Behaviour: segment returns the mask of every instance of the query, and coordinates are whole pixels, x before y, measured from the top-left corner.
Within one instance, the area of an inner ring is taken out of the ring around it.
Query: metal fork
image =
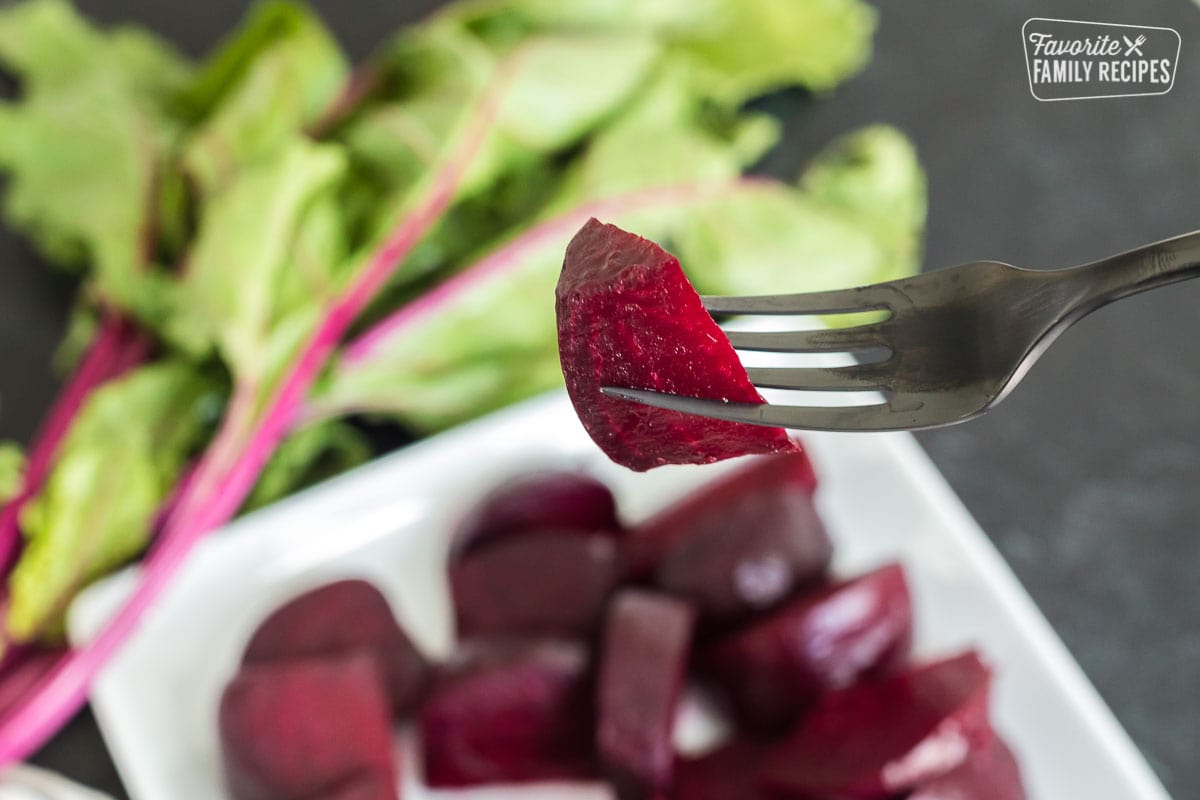
[[[1060,270],[1029,270],[994,261],[979,261],[890,282],[838,291],[754,297],[704,297],[704,306],[714,315],[833,315],[873,311],[886,313],[886,318],[847,328],[777,332],[728,332],[735,349],[784,353],[822,353],[883,354],[879,358],[842,367],[748,367],[751,380],[758,388],[832,392],[881,392],[884,401],[868,405],[832,406],[731,403],[621,387],[603,387],[610,396],[697,415],[752,424],[814,430],[851,431],[916,430],[961,423],[985,413],[1002,401],[1061,333],[1089,313],[1121,298],[1200,275],[1200,230],[1085,265]]]

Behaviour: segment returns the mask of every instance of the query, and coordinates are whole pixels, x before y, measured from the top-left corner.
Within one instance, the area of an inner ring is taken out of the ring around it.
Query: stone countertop
[[[986,257],[1034,267],[1067,266],[1200,227],[1200,9],[1185,0],[1011,0],[1001,3],[925,0],[919,3],[884,4],[875,60],[865,73],[824,102],[812,104],[799,93],[773,97],[761,104],[786,120],[787,138],[763,169],[788,177],[828,138],[858,125],[880,121],[896,124],[915,138],[931,179],[927,263],[932,268]],[[1105,310],[1068,331],[999,410],[977,422],[919,437],[1176,797],[1200,797],[1200,762],[1194,756],[1200,723],[1200,545],[1200,413],[1200,324],[1200,281],[1146,294]],[[1167,96],[1047,104],[1033,100],[1026,80],[1020,26],[1031,15],[1175,27],[1183,36],[1183,52],[1175,89]],[[0,338],[6,353],[0,364],[0,437],[27,438],[55,389],[48,365],[70,302],[70,281],[48,274],[20,240],[0,228]],[[235,0],[167,4],[151,0],[79,0],[86,12],[104,20],[140,20],[196,53],[230,28],[244,4]],[[380,34],[418,16],[436,1],[326,0],[315,2],[355,56],[367,52]],[[36,761],[123,796],[94,724],[85,713],[39,755]]]

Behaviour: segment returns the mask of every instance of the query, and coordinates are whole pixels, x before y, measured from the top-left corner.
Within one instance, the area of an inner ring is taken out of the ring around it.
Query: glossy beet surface
[[[612,493],[604,483],[586,474],[556,470],[532,473],[512,479],[489,493],[460,522],[453,536],[452,547],[452,560],[510,534],[552,530],[606,531],[615,534],[621,530]]]
[[[1023,786],[1019,766],[1013,754],[1001,739],[994,737],[990,745],[972,753],[965,763],[954,770],[919,787],[907,800],[1026,800],[1027,796]]]
[[[255,664],[282,661],[303,657],[329,656],[365,650],[375,657],[385,678],[393,709],[398,716],[414,708],[424,688],[428,673],[428,664],[400,626],[386,598],[370,583],[360,580],[343,580],[320,587],[295,598],[273,612],[257,629],[246,648],[242,663]]]
[[[419,716],[426,783],[438,788],[560,779],[584,779],[596,776],[592,742],[593,719],[588,650],[580,644],[544,643],[535,645],[478,649],[461,655],[437,681]]]
[[[812,472],[803,454],[767,458],[748,469],[752,479],[741,476],[698,497],[692,510],[664,524],[682,529],[678,532],[662,530],[648,533],[671,542],[655,569],[654,580],[660,588],[694,603],[705,622],[726,623],[772,608],[801,587],[812,584],[823,576],[832,558],[833,547],[812,502],[811,487],[804,478]]]
[[[728,401],[763,403],[727,338],[708,313],[674,257],[650,241],[594,219],[585,224],[569,244],[556,291],[559,349],[568,392],[583,425],[602,450],[617,463],[639,471],[670,463],[706,463],[743,454],[795,450],[796,446],[783,430],[708,419],[610,398],[599,392],[603,385],[654,390]]]
[[[719,543],[705,544],[710,537],[727,535],[730,539],[746,536],[754,527],[765,526],[770,533],[765,539],[782,538],[792,540],[789,550],[795,550],[802,544],[811,545],[799,560],[817,570],[829,561],[831,546],[818,520],[812,525],[810,499],[816,487],[816,479],[811,462],[802,451],[752,460],[721,478],[707,484],[630,531],[624,542],[627,564],[632,573],[640,577],[652,576],[655,571],[674,572],[685,566],[692,552],[720,551]],[[701,540],[698,545],[686,544],[693,536]],[[792,512],[800,507],[800,519],[792,519]]]
[[[688,664],[695,612],[684,602],[665,596],[638,590],[625,590],[613,600],[606,623],[601,665],[599,673],[597,747],[602,762],[620,800],[645,800],[670,788],[675,757],[672,738],[675,716]]]
[[[513,534],[467,554],[450,568],[450,579],[460,636],[588,637],[598,628],[607,600],[622,575],[617,544],[610,535],[570,531],[543,531],[534,533]]]
[[[837,798],[841,800],[884,800],[946,774],[963,764],[974,750],[989,746],[992,736],[987,717],[989,671],[973,652],[944,660],[916,667],[876,683],[864,683],[825,696],[801,721],[798,728],[765,759],[759,785],[775,800],[811,800],[815,798]]]
[[[754,779],[766,750],[766,745],[747,740],[737,740],[701,757],[681,760],[676,765],[675,786],[670,796],[675,800],[768,800],[767,795],[757,790]]]
[[[361,775],[339,785],[331,791],[321,791],[305,800],[394,800],[398,797],[396,788],[381,777],[368,775]]]
[[[245,666],[224,691],[219,712],[219,728],[227,785],[234,800],[296,800],[324,795],[358,776],[373,778],[385,786],[396,786],[389,704],[376,663],[372,657],[362,653],[349,656]]]
[[[852,685],[863,677],[885,671],[907,657],[912,637],[913,622],[911,600],[902,568],[895,563],[862,576],[807,594],[740,630],[726,635],[705,650],[702,660],[705,669],[725,690],[741,723],[751,729],[770,732],[785,729],[823,693]]]

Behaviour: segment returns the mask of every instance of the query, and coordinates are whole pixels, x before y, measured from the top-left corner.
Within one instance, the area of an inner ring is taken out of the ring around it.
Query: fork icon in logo
[[[1125,58],[1135,54],[1140,57],[1144,56],[1141,48],[1146,42],[1148,38],[1144,35],[1139,35],[1136,41],[1130,40],[1126,35],[1122,37],[1127,48],[1125,54]]]

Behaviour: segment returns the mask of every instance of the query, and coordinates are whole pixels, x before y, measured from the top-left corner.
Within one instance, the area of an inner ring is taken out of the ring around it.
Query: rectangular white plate
[[[464,506],[491,484],[529,467],[564,465],[583,468],[611,483],[626,517],[633,522],[731,468],[729,463],[704,467],[669,467],[638,475],[609,463],[583,432],[564,394],[551,394],[430,439],[233,524],[201,546],[132,639],[104,671],[93,691],[94,710],[128,789],[135,800],[212,800],[223,797],[214,721],[219,695],[256,623],[280,601],[305,588],[340,576],[366,576],[386,592],[417,641],[432,653],[446,652],[451,634],[442,568],[447,531]],[[894,558],[906,565],[915,596],[919,652],[930,655],[978,645],[997,670],[994,720],[1020,756],[1033,799],[1166,800],[1166,792],[996,552],[911,436],[904,434],[861,435],[827,434],[805,436],[822,481],[818,501],[838,547],[837,568],[850,574]],[[76,602],[69,619],[70,636],[77,643],[91,637],[129,590],[136,575],[129,570],[92,587]],[[460,793],[463,797],[606,797],[605,790],[574,791],[550,786],[544,791]],[[412,786],[405,800],[435,796]]]

